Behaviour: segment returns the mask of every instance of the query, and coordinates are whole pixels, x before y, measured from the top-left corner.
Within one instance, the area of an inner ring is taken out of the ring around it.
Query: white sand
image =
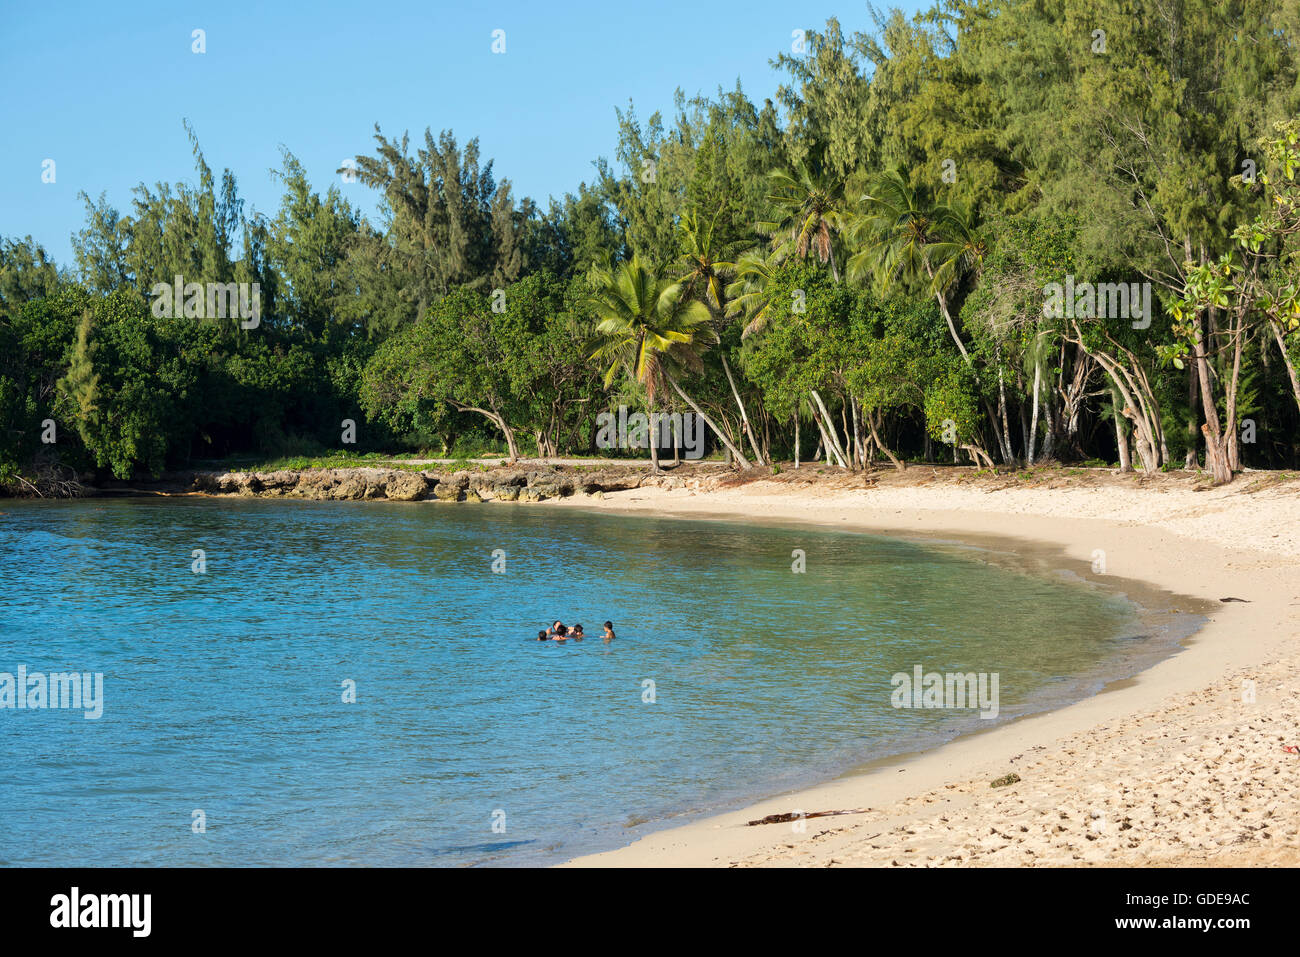
[[[1059,548],[1062,566],[1089,577],[1095,550],[1104,550],[1108,574],[1216,603],[1211,619],[1183,651],[1134,678],[1075,705],[966,737],[925,755],[761,802],[749,808],[654,833],[624,848],[570,862],[585,866],[884,865],[1300,865],[1300,757],[1281,750],[1300,741],[1300,482],[1242,477],[1225,489],[1195,491],[1191,480],[1016,487],[1015,481],[929,482],[911,469],[906,480],[869,488],[837,489],[780,481],[709,490],[712,480],[688,480],[682,489],[644,488],[597,498],[576,495],[553,506],[653,512],[662,515],[796,521],[913,537],[1007,537],[1005,548],[1028,542]],[[770,814],[868,807],[869,812],[748,828],[744,823]],[[1014,770],[1021,782],[994,790],[988,783]],[[1243,680],[1255,681],[1255,701],[1244,701]],[[1217,604],[1225,595],[1247,599],[1246,603]]]

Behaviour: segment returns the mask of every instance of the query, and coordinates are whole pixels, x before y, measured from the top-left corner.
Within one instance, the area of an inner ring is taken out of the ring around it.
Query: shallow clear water
[[[895,709],[890,676],[914,670],[999,673],[1000,720],[1077,697],[1171,649],[1137,622],[1132,603],[1082,584],[1023,575],[972,557],[980,553],[848,533],[610,515],[524,506],[132,498],[115,500],[0,503],[0,672],[103,672],[104,712],[97,721],[71,710],[0,709],[0,864],[52,865],[545,863],[627,841],[675,815],[698,813],[825,778],[852,766],[989,726],[971,711]],[[539,643],[535,633],[556,618],[586,626],[583,643]],[[206,551],[206,575],[192,572],[192,549]],[[617,641],[598,639],[605,618],[615,620]],[[806,573],[791,572],[795,548],[806,552]],[[347,679],[356,683],[356,703],[342,701]],[[492,572],[495,549],[505,551],[505,571]],[[206,832],[193,833],[194,811],[204,814]]]

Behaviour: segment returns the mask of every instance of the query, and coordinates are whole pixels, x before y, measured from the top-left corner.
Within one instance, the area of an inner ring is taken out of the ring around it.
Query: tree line
[[[496,444],[510,457],[594,453],[598,414],[616,405],[700,416],[717,451],[739,467],[815,460],[843,470],[920,460],[1015,466],[1051,461],[1113,463],[1126,470],[1202,468],[1221,484],[1242,468],[1293,468],[1300,464],[1300,272],[1293,257],[1300,221],[1297,0],[1197,0],[1136,10],[1121,0],[948,0],[914,17],[876,13],[871,30],[846,35],[833,19],[771,60],[783,79],[774,97],[755,104],[738,85],[709,96],[677,95],[669,116],[617,109],[618,147],[576,191],[542,205],[516,195],[471,138],[374,134],[375,147],[322,192],[287,149],[277,174],[284,191],[275,215],[246,214],[233,173],[212,174],[193,129],[194,181],[137,186],[127,209],[89,196],[72,263],[59,267],[32,237],[0,240],[0,480],[11,485],[67,469],[125,477],[227,456],[312,454],[338,448],[459,454]],[[150,308],[176,282],[258,290],[257,323],[195,309]],[[346,197],[351,178],[381,199],[374,222]]]

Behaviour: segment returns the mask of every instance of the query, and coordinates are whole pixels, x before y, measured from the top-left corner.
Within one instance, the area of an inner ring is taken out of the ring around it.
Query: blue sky
[[[613,154],[617,130],[614,108],[633,100],[641,117],[671,109],[673,89],[709,94],[740,79],[750,97],[760,103],[781,81],[768,60],[790,46],[793,29],[821,28],[828,16],[838,16],[846,32],[870,28],[866,2],[748,0],[743,4],[709,4],[691,0],[660,0],[642,5],[601,2],[388,2],[371,6],[323,0],[309,4],[227,3],[8,3],[0,14],[0,75],[4,82],[0,168],[0,236],[34,235],[61,264],[72,265],[70,236],[85,220],[80,190],[127,211],[135,184],[194,179],[183,119],[191,120],[213,172],[232,168],[247,212],[274,213],[281,191],[267,171],[279,166],[279,145],[287,146],[303,162],[315,187],[323,190],[345,157],[370,151],[376,121],[388,136],[451,128],[462,144],[476,135],[498,178],[510,178],[517,197],[559,195],[592,178],[592,159]],[[375,195],[361,184],[348,184],[344,195],[372,214]],[[492,31],[505,30],[506,54],[492,54]],[[206,33],[206,53],[191,52],[195,28]],[[42,163],[55,160],[55,183],[42,183]],[[897,5],[912,13],[922,0],[903,0]]]

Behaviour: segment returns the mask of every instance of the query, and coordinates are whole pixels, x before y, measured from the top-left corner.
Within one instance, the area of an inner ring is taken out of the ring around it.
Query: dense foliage
[[[1205,0],[1135,6],[1123,0],[947,0],[920,16],[882,15],[871,32],[846,36],[834,20],[772,63],[785,77],[774,99],[755,105],[738,86],[713,98],[677,96],[672,117],[618,110],[619,144],[613,161],[598,160],[595,181],[540,208],[448,130],[415,143],[375,130],[375,151],[344,171],[381,197],[381,221],[370,223],[335,184],[321,194],[292,153],[282,155],[283,201],[274,216],[246,216],[233,174],[213,175],[193,134],[195,182],[137,187],[127,211],[89,196],[72,263],[60,270],[33,238],[0,240],[0,484],[71,470],[125,478],[234,455],[285,456],[340,450],[463,454],[501,448],[510,456],[596,453],[597,415],[617,405],[702,416],[712,449],[741,466],[818,458],[841,468],[865,468],[878,459],[1016,464],[1103,459],[1127,469],[1203,468],[1221,483],[1242,468],[1300,466],[1300,179],[1298,0]]]

